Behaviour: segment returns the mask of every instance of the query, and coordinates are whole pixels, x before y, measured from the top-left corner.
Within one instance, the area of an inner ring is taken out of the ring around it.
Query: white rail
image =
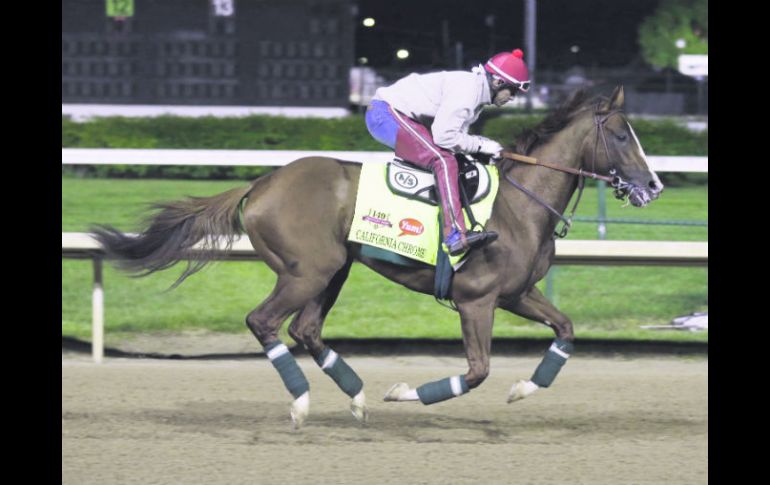
[[[324,107],[280,106],[191,106],[169,105],[105,105],[83,104],[62,104],[61,115],[67,115],[77,122],[100,117],[153,117],[162,116],[199,117],[210,116],[222,118],[259,115],[280,116],[294,118],[339,118],[349,116],[349,111],[345,108]]]

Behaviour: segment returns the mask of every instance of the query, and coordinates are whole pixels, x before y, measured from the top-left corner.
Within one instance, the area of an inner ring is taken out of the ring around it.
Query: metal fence
[[[575,216],[573,219],[578,222],[592,222],[597,223],[598,240],[606,240],[608,229],[607,224],[629,224],[652,225],[675,226],[704,227],[708,228],[708,221],[694,220],[648,220],[628,218],[613,218],[607,216],[606,203],[606,197],[607,186],[605,181],[597,181],[598,212],[596,217],[580,216]]]

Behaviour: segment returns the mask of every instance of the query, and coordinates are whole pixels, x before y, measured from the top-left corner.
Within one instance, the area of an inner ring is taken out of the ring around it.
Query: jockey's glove
[[[502,145],[495,141],[484,137],[479,137],[481,144],[478,151],[479,153],[489,155],[493,158],[499,158],[503,149]]]

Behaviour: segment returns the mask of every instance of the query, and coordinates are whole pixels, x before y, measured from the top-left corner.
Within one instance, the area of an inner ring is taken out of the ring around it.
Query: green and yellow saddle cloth
[[[440,257],[448,257],[441,241],[440,205],[436,201],[433,173],[408,166],[395,160],[387,164],[373,163],[362,163],[353,221],[348,238],[351,242],[362,243],[362,255],[407,265],[413,261],[435,266]],[[474,184],[475,194],[467,193],[476,222],[484,226],[490,217],[499,183],[496,166],[487,166],[477,162],[462,171],[460,177],[478,177]],[[450,265],[457,270],[468,252],[449,258]],[[471,228],[471,223],[464,209],[466,227]]]

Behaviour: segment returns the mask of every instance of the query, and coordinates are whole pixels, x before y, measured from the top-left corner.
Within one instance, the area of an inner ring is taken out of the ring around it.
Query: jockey
[[[526,92],[529,88],[529,74],[520,48],[510,52],[499,53],[470,71],[446,71],[424,74],[413,73],[388,86],[377,89],[367,110],[365,121],[370,134],[379,142],[395,150],[396,156],[432,171],[435,176],[443,211],[443,238],[450,255],[455,256],[473,247],[478,247],[493,241],[499,236],[494,231],[466,231],[458,189],[458,167],[454,153],[474,154],[479,153],[499,158],[503,147],[496,141],[480,136],[468,134],[468,129],[478,118],[484,106],[493,104],[499,107],[505,104],[519,91]]]

